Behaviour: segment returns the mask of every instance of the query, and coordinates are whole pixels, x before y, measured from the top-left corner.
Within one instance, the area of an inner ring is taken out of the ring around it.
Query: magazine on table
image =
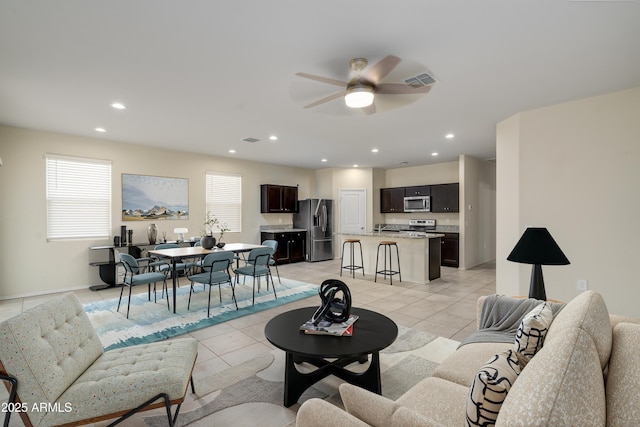
[[[346,321],[338,323],[334,323],[322,320],[316,326],[310,320],[300,326],[300,330],[307,334],[341,336],[351,336],[353,333],[353,325],[358,318],[358,315],[351,314]]]

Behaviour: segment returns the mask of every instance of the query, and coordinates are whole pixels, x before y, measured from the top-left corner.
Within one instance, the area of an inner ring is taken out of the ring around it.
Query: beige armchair
[[[0,373],[10,394],[13,413],[18,413],[26,426],[82,425],[115,418],[113,425],[141,411],[165,406],[169,425],[173,427],[190,382],[194,393],[191,375],[197,354],[197,341],[191,338],[136,345],[104,352],[100,341],[78,298],[73,294],[66,294],[0,323]],[[7,423],[11,412],[7,412],[4,417]],[[171,405],[178,405],[172,415]]]

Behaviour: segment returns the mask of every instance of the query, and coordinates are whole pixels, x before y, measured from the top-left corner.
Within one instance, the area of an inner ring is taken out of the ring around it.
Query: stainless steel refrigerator
[[[306,253],[305,255],[306,261],[311,262],[333,259],[333,200],[321,199],[307,199],[298,201],[298,213],[293,213],[293,228],[307,229]]]

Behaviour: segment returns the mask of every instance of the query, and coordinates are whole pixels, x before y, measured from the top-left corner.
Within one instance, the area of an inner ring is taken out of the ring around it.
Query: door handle
[[[327,222],[327,210],[326,205],[323,205],[322,216],[322,231],[323,233],[326,232]]]

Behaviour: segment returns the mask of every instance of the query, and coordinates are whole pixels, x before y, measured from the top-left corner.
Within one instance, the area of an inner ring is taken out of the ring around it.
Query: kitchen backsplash
[[[403,231],[410,230],[409,224],[375,224],[374,231],[378,231],[380,227],[384,228],[386,230],[396,230]],[[436,231],[443,232],[459,233],[459,225],[455,224],[448,224],[440,225],[436,224]]]
[[[455,233],[459,232],[459,226],[457,225],[436,225],[436,231],[447,232],[455,232]]]
[[[293,229],[293,224],[279,224],[277,225],[262,225],[260,226],[260,230],[261,232],[265,230],[286,230]]]

